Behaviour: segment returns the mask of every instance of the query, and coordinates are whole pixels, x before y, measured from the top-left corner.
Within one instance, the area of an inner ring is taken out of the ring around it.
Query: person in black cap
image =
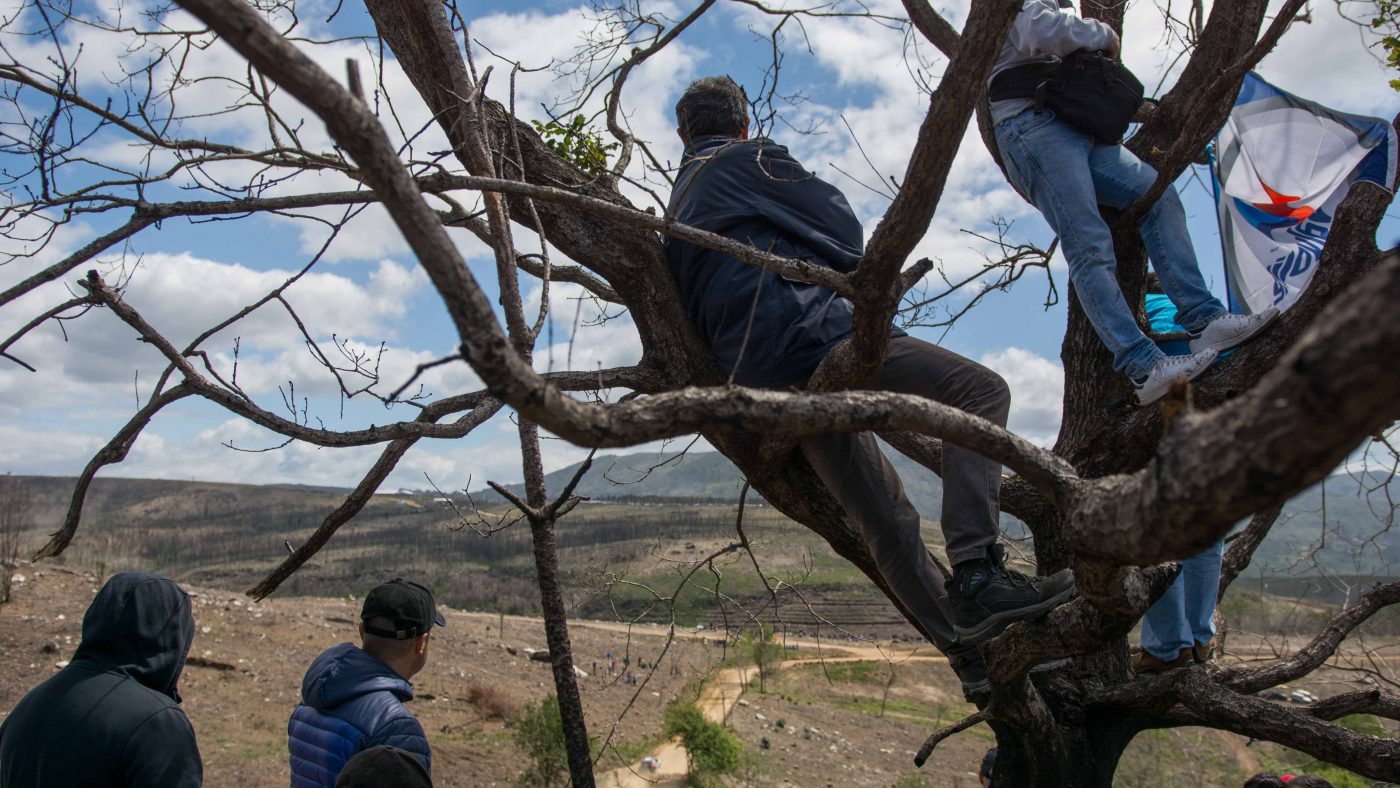
[[[348,761],[359,752],[384,744],[404,751],[419,762],[425,773],[431,774],[430,748],[422,726],[403,704],[414,696],[409,680],[426,666],[431,628],[446,625],[428,589],[412,581],[397,579],[373,588],[365,598],[359,628],[362,646],[344,642],[322,653],[309,668],[302,685],[302,703],[293,711],[288,729],[293,788],[316,786],[331,788]]]

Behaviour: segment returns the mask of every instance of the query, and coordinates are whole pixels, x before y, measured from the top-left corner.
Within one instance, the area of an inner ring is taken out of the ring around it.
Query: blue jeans
[[[1220,579],[1224,540],[1181,562],[1181,572],[1166,592],[1153,604],[1144,617],[1141,630],[1143,648],[1151,655],[1164,661],[1174,660],[1182,649],[1189,648],[1195,642],[1206,643],[1215,635],[1213,618]]]
[[[1115,371],[1139,379],[1164,355],[1139,327],[1118,283],[1111,231],[1099,212],[1099,204],[1124,210],[1154,183],[1157,172],[1120,145],[1107,145],[1055,118],[1053,112],[1029,109],[1000,123],[994,131],[1009,177],[1015,187],[1034,204],[1060,238],[1077,298],[1101,340],[1113,355]],[[1141,220],[1140,230],[1148,255],[1166,293],[1177,308],[1176,323],[1195,331],[1228,310],[1205,286],[1187,230],[1184,209],[1174,188],[1169,187]]]

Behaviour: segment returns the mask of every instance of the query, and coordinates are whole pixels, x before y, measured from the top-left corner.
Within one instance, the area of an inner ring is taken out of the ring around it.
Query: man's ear
[[[430,635],[430,633],[425,633],[416,639],[415,648],[415,654],[420,656],[425,653]]]
[[[740,140],[745,140],[749,139],[749,120],[746,118],[743,126],[737,138]]]
[[[361,620],[358,624],[358,633],[362,643],[364,641],[366,634],[365,623]]]
[[[691,143],[684,131],[679,127],[676,128],[676,133],[679,138],[684,144],[688,146]]]

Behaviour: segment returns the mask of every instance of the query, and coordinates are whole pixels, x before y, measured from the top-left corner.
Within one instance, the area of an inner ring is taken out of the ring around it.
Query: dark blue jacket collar
[[[382,661],[351,643],[342,643],[321,654],[308,669],[302,684],[303,702],[316,709],[327,710],[335,708],[357,697],[375,692],[390,691],[401,701],[411,700],[413,696],[412,685]]]

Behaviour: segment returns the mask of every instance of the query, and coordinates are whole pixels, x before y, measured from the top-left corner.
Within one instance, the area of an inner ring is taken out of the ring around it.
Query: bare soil
[[[306,667],[322,650],[355,637],[360,600],[307,598],[273,599],[254,604],[240,593],[186,586],[194,599],[197,634],[181,684],[184,708],[194,726],[205,767],[207,786],[286,786],[288,779],[286,728]],[[514,709],[553,693],[549,663],[527,659],[524,647],[545,648],[542,624],[537,620],[506,617],[504,642],[500,637],[498,616],[443,609],[448,625],[434,633],[427,668],[413,681],[417,698],[408,705],[423,724],[433,749],[436,786],[480,786],[512,783],[523,768],[506,723],[468,700],[473,687],[487,687]],[[660,717],[665,705],[696,678],[716,669],[722,650],[699,640],[678,640],[646,686],[632,686],[621,681],[624,654],[640,681],[639,658],[654,663],[664,642],[661,628],[643,627],[630,637],[621,626],[614,630],[576,626],[571,629],[577,666],[591,675],[580,680],[590,732],[601,739],[611,733],[629,762],[659,741]],[[100,586],[97,576],[51,567],[21,566],[14,602],[0,607],[0,663],[9,667],[0,674],[0,721],[28,690],[55,673],[79,644],[83,613]],[[606,654],[616,659],[618,675],[608,675]],[[600,763],[600,770],[619,764],[617,753]],[[620,724],[613,725],[629,702],[632,706]]]
[[[922,770],[913,768],[912,757],[929,733],[971,712],[947,663],[929,649],[886,648],[894,656],[894,682],[889,684],[890,666],[874,647],[853,642],[824,640],[822,661],[790,666],[766,680],[762,693],[752,668],[746,689],[732,707],[728,722],[745,746],[743,769],[726,780],[730,785],[838,788],[845,786],[977,786],[975,771],[993,738],[986,726],[977,726],[942,743]],[[282,786],[287,784],[286,726],[306,667],[324,649],[354,637],[360,600],[297,597],[253,603],[240,593],[185,585],[194,599],[197,634],[181,687],[205,764],[207,786]],[[423,724],[433,748],[435,785],[476,786],[512,784],[524,769],[506,721],[515,710],[553,692],[549,663],[528,659],[525,649],[545,647],[541,621],[521,617],[499,616],[443,609],[449,623],[432,639],[429,665],[414,681],[417,697],[409,706]],[[616,622],[572,621],[575,663],[590,676],[580,679],[590,732],[600,740],[610,736],[613,748],[597,766],[600,774],[637,760],[663,743],[659,730],[665,705],[683,695],[694,700],[702,684],[730,666],[738,655],[709,631],[680,631],[663,657],[666,629],[649,625],[632,627]],[[13,602],[0,610],[0,699],[0,721],[31,687],[55,673],[79,645],[82,614],[101,584],[98,576],[57,566],[21,565]],[[1120,765],[1119,780],[1125,787],[1170,784],[1236,786],[1261,766],[1271,769],[1298,760],[1281,749],[1213,731],[1182,729],[1139,736]],[[1353,688],[1354,674],[1339,667],[1321,671],[1304,684],[1322,697]],[[1228,658],[1257,660],[1297,646],[1236,637]],[[1395,652],[1383,646],[1364,657],[1391,670]],[[812,641],[796,639],[790,658],[817,658]],[[624,656],[639,685],[624,683]],[[642,661],[661,665],[650,677],[638,668]],[[616,672],[608,671],[608,653],[615,659]],[[668,773],[679,764],[662,763]]]

